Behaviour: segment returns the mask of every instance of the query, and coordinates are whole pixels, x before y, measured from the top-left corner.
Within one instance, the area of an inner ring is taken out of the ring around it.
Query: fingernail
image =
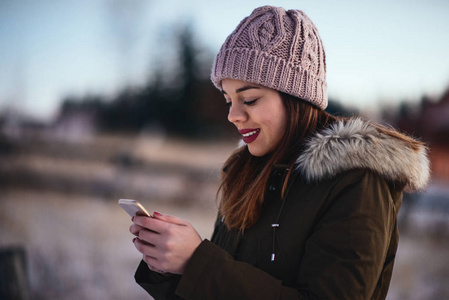
[[[134,215],[132,218],[132,222],[134,222]]]
[[[153,215],[160,216],[161,216],[163,215],[157,212],[153,212]]]
[[[135,238],[137,237],[133,238],[132,242],[134,243],[135,242],[137,238]]]

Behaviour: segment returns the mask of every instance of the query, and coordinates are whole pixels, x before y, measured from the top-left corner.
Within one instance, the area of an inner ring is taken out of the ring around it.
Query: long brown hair
[[[290,166],[281,194],[284,196],[293,165],[306,139],[316,131],[325,127],[328,123],[337,119],[337,118],[314,106],[291,95],[280,93],[282,99],[288,113],[287,128],[283,138],[275,151],[263,157],[256,157],[250,154],[246,146],[235,151],[226,161],[218,194],[221,198],[220,207],[220,215],[224,217],[227,228],[243,230],[252,226],[258,219],[264,199],[265,189],[271,172],[275,164],[286,164]]]
[[[256,157],[250,154],[246,146],[236,150],[227,160],[221,176],[221,184],[217,194],[220,200],[219,214],[224,218],[225,225],[230,229],[244,230],[255,224],[260,214],[266,188],[270,175],[275,164],[283,164],[288,165],[289,170],[284,180],[282,191],[282,199],[284,199],[287,189],[287,185],[296,160],[304,146],[304,142],[316,132],[337,121],[344,121],[348,119],[331,115],[307,102],[287,94],[279,93],[288,112],[287,129],[282,140],[274,152],[263,157]],[[371,123],[380,132],[390,138],[401,140],[411,149],[415,151],[426,148],[424,144],[391,128],[379,124]]]

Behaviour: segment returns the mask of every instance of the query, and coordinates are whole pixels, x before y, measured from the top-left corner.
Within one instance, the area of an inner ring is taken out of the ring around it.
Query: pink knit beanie
[[[327,95],[326,72],[325,51],[317,29],[310,19],[301,10],[288,10],[278,7],[264,6],[256,9],[238,25],[236,29],[229,35],[216,56],[212,70],[211,79],[217,88],[221,90],[221,80],[227,78],[236,79],[261,85],[298,97],[313,104],[322,109],[327,108]]]

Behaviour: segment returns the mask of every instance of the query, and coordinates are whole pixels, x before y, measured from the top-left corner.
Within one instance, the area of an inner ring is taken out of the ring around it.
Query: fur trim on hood
[[[388,181],[406,183],[406,191],[415,191],[424,189],[428,182],[430,177],[429,163],[426,148],[422,147],[417,151],[409,148],[406,142],[379,132],[374,125],[359,118],[354,118],[347,121],[339,121],[313,136],[306,144],[305,150],[296,160],[297,168],[305,177],[308,182],[312,182],[329,178],[347,170],[360,168],[369,169],[383,177]]]

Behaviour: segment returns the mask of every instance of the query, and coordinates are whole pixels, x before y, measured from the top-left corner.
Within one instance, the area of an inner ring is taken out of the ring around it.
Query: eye
[[[231,107],[232,102],[230,100],[229,102],[225,102],[225,107]]]
[[[249,106],[250,106],[254,105],[257,101],[259,99],[254,99],[256,100],[244,101],[243,104]]]

